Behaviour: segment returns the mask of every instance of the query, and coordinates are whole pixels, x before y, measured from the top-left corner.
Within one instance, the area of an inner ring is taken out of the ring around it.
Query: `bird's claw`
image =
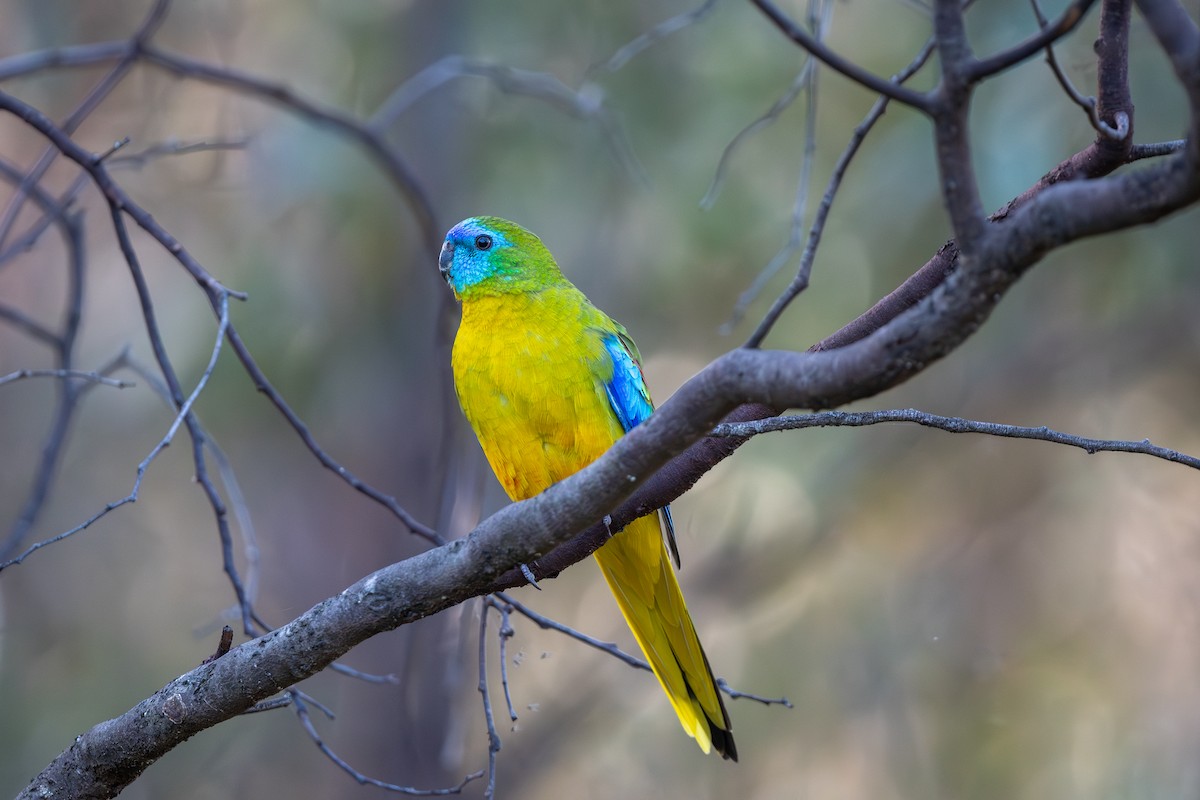
[[[530,585],[531,585],[536,589],[541,590],[541,588],[538,584],[533,572],[527,564],[521,563],[519,566],[520,570]]]

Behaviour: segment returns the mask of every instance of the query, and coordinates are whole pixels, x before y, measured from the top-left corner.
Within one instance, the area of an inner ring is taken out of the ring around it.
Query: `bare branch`
[[[0,82],[29,75],[49,69],[62,68],[84,68],[119,60],[127,56],[133,48],[128,38],[114,41],[53,48],[25,53],[0,60]]]
[[[726,174],[733,156],[743,141],[775,122],[786,109],[790,106],[809,83],[814,64],[812,56],[806,59],[801,69],[787,89],[772,105],[765,113],[741,129],[724,148],[707,190],[700,202],[701,209],[709,210],[713,207],[724,185]]]
[[[46,229],[53,224],[60,232],[67,250],[66,271],[67,285],[64,318],[60,332],[52,331],[16,309],[0,306],[0,318],[6,319],[31,336],[54,347],[57,369],[70,370],[74,369],[75,347],[81,321],[83,304],[84,236],[82,217],[79,212],[68,212],[65,205],[56,201],[35,184],[28,184],[27,193],[43,211]],[[0,545],[0,562],[17,550],[35,524],[50,493],[77,404],[86,386],[74,381],[63,381],[58,384],[57,401],[52,422],[43,444],[41,456],[28,497],[8,534]],[[6,162],[0,161],[0,170],[8,180],[26,185],[26,176]]]
[[[794,708],[793,704],[784,696],[777,698],[770,698],[759,695],[739,691],[734,689],[722,678],[717,678],[716,684],[726,695],[735,700],[740,699],[745,699],[752,700],[767,706],[776,705],[780,705],[789,710]]]
[[[515,632],[510,622],[510,613],[511,607],[498,601],[496,595],[489,595],[484,599],[488,606],[495,608],[500,617],[500,625],[497,632],[502,689],[511,722],[516,722],[518,718],[513,705],[508,677],[507,646],[508,641],[514,636]]]
[[[1044,426],[1028,427],[942,416],[911,408],[858,412],[829,411],[803,415],[783,416],[749,422],[716,425],[713,436],[747,437],[769,432],[816,427],[858,427],[893,422],[908,422],[953,433],[974,433],[1000,437],[1037,440],[1079,448],[1090,454],[1101,452],[1120,452],[1144,454],[1200,470],[1200,458],[1153,444],[1147,439],[1136,441],[1090,438],[1062,432]]]
[[[305,445],[324,467],[332,472],[357,491],[385,507],[414,534],[433,544],[441,544],[446,541],[438,532],[422,523],[400,505],[396,498],[377,489],[366,483],[326,452],[317,442],[310,430],[266,377],[235,329],[231,326],[228,333],[231,346],[258,391],[264,394],[284,417]]]
[[[703,4],[690,11],[684,12],[661,22],[620,48],[607,60],[588,70],[592,74],[603,72],[613,73],[618,71],[627,63],[643,51],[660,41],[703,20],[715,9],[717,0],[706,0]]]
[[[451,54],[424,68],[397,88],[379,107],[368,123],[370,130],[382,131],[386,129],[417,100],[449,81],[464,77],[480,77],[489,81],[506,94],[525,96],[544,102],[575,118],[596,123],[617,160],[631,177],[643,184],[648,180],[623,130],[606,104],[605,89],[593,81],[585,81],[578,90],[572,89],[552,74],[515,68],[507,65]],[[436,242],[430,251],[437,250]]]
[[[1179,139],[1164,142],[1141,144],[1136,144],[1131,147],[1128,158],[1130,162],[1147,158],[1155,158],[1174,154],[1182,151],[1187,144],[1187,140]]]
[[[745,344],[746,347],[759,347],[767,335],[792,301],[807,288],[817,251],[832,204],[851,161],[857,153],[869,132],[885,112],[890,99],[881,95],[873,105],[864,119],[854,130],[846,146],[835,165],[812,224],[796,276],[775,301]],[[934,43],[931,38],[907,67],[891,79],[898,84],[903,83],[919,71],[933,52]]]
[[[832,51],[784,14],[769,0],[751,0],[755,5],[789,38],[828,66],[852,80],[878,93],[904,104],[928,113],[932,113],[932,105],[927,95],[903,87],[867,71]]]
[[[221,68],[165,51],[147,44],[138,49],[147,62],[177,75],[228,88],[240,93],[253,96],[291,111],[312,122],[329,127],[359,144],[384,168],[404,197],[415,217],[427,250],[434,252],[440,239],[440,231],[427,192],[405,160],[387,144],[377,130],[342,112],[325,107],[296,93],[286,86],[231,68]]]
[[[651,671],[649,664],[643,660],[620,649],[615,643],[602,641],[536,612],[503,592],[498,592],[494,595],[505,604],[530,620],[544,630],[553,630],[613,657],[634,668]]]
[[[106,505],[103,509],[80,524],[51,538],[33,544],[18,556],[0,564],[0,570],[22,563],[27,557],[41,548],[65,539],[84,530],[110,512],[126,504],[136,501],[146,472],[155,459],[172,441],[180,426],[189,418],[192,406],[206,385],[216,365],[228,325],[228,301],[226,300],[221,310],[222,314],[210,360],[192,392],[181,402],[179,409],[166,433],[138,465],[132,491],[125,497]]]
[[[414,796],[440,796],[460,794],[465,785],[482,776],[481,772],[470,773],[458,784],[452,787],[429,789],[422,789],[394,784],[370,777],[355,769],[328,746],[318,733],[308,713],[307,706],[301,692],[289,692],[290,698],[298,719],[318,749],[331,761],[361,785],[369,785],[390,792]]]
[[[478,645],[478,665],[479,675],[478,690],[481,696],[488,737],[488,779],[483,798],[491,798],[495,797],[496,779],[496,757],[501,748],[501,742],[495,724],[488,683],[486,654],[487,650],[487,623],[489,604],[486,596],[480,603],[480,614]]]
[[[24,369],[0,376],[0,385],[11,382],[31,378],[46,377],[60,379],[77,379],[92,383],[120,388],[129,388],[135,386],[135,384],[108,377],[93,371],[72,370],[64,369]]]
[[[738,298],[728,320],[721,326],[721,332],[727,335],[732,332],[732,328],[741,320],[750,304],[758,297],[766,285],[791,258],[803,240],[803,227],[808,201],[812,169],[816,151],[817,93],[819,71],[811,56],[806,60],[803,72],[807,78],[804,85],[806,97],[804,143],[800,174],[793,203],[788,237],[786,241],[750,285]],[[814,30],[814,35],[818,41],[823,40],[827,34],[832,14],[832,3],[820,2],[821,13],[809,19],[809,24]]]
[[[190,142],[170,140],[151,145],[135,152],[127,153],[107,159],[108,163],[113,166],[119,165],[140,168],[152,161],[164,157],[186,155],[208,152],[237,151],[243,150],[249,145],[250,139],[243,137],[237,138],[194,141]]]
[[[814,350],[834,349],[858,340],[881,327],[928,296],[957,269],[960,252],[957,241],[952,240],[941,247],[933,257],[900,286],[846,326],[813,346]],[[1101,16],[1102,30],[1097,49],[1099,59],[1099,113],[1106,118],[1121,112],[1131,116],[1133,111],[1127,80],[1128,14],[1121,15],[1121,5],[1126,0],[1106,0]],[[1128,162],[1132,136],[1118,142],[1106,137],[1099,137],[1096,142],[1062,162],[1027,190],[990,216],[987,220],[996,223],[1052,186],[1071,180],[1103,177]],[[956,164],[956,171],[970,174],[969,153],[964,157],[962,144],[947,163]],[[951,211],[958,207],[948,198]]]
[[[328,127],[358,143],[380,164],[393,181],[413,212],[428,250],[435,251],[441,235],[427,193],[407,163],[383,139],[380,134],[369,126],[340,111],[329,109],[294,92],[286,86],[235,69],[218,67],[171,53],[151,45],[148,40],[131,39],[107,43],[60,48],[32,53],[0,61],[0,81],[49,68],[79,68],[115,60],[132,63],[142,61],[179,76],[229,88],[237,92],[255,97],[281,107],[315,123]]]
[[[1102,135],[1110,139],[1121,140],[1130,135],[1129,125],[1130,121],[1127,115],[1121,113],[1116,127],[1110,125],[1099,117],[1096,97],[1084,97],[1075,87],[1062,69],[1054,52],[1053,44],[1047,44],[1045,48],[1047,62],[1060,85],[1071,100],[1085,111],[1093,128]],[[1045,30],[1048,26],[1048,21],[1043,14],[1038,0],[1031,0],[1032,8],[1040,26]]]
[[[61,339],[58,334],[40,323],[20,310],[0,303],[0,320],[4,320],[31,337],[57,348],[61,343]]]
[[[223,297],[231,296],[244,299],[245,295],[226,287],[209,274],[189,252],[147,212],[135,203],[111,178],[102,164],[67,137],[36,109],[4,93],[0,93],[0,108],[16,115],[47,137],[69,158],[84,168],[102,190],[108,200],[119,239],[124,239],[122,249],[136,276],[136,257],[122,232],[125,228],[119,212],[128,214],[179,261],[205,290],[215,310]],[[414,533],[434,543],[442,541],[436,532],[416,520],[391,497],[365,484],[321,449],[304,424],[269,383],[232,325],[227,325],[227,333],[231,346],[258,389],[265,394],[281,412],[321,463],[359,491],[387,507]],[[150,326],[153,317],[153,306],[147,291],[141,293],[144,313]],[[182,402],[178,386],[164,373],[175,402]],[[206,488],[220,520],[223,511],[214,492]],[[162,368],[166,357],[159,338],[155,356]],[[152,346],[157,337],[151,332]]]
[[[127,50],[116,64],[87,95],[79,105],[63,122],[59,127],[69,137],[124,79],[134,64],[137,50],[153,35],[165,18],[169,0],[156,0],[146,17],[129,41]],[[0,250],[4,246],[31,187],[38,184],[57,156],[59,151],[50,145],[43,152],[37,163],[29,172],[13,196],[0,219]]]
[[[1072,31],[1080,23],[1096,0],[1074,0],[1052,24],[1043,26],[1038,33],[1009,49],[975,62],[967,67],[966,76],[969,81],[975,82],[1019,64]]]

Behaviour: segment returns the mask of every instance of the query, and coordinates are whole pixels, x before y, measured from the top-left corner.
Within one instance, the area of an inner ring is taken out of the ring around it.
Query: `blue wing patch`
[[[644,381],[640,367],[618,335],[610,334],[603,339],[604,345],[613,362],[613,377],[604,384],[610,403],[626,433],[649,417],[653,409]]]
[[[603,343],[613,362],[613,376],[605,385],[609,402],[626,433],[649,417],[653,409],[640,366],[621,336],[610,334],[604,337]],[[660,518],[666,542],[677,569],[681,566],[669,505],[660,510]]]

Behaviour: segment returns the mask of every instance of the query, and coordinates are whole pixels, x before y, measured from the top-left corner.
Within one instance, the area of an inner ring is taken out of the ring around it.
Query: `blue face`
[[[470,218],[461,222],[448,232],[439,255],[439,271],[458,296],[468,287],[475,285],[496,274],[501,266],[501,259],[497,257],[499,252],[513,245],[503,233],[485,223],[479,218]]]

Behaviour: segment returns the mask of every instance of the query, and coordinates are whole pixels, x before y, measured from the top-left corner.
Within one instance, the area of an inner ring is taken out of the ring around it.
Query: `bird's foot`
[[[526,564],[522,562],[519,566],[521,572],[531,586],[540,591],[541,589],[530,567]]]

